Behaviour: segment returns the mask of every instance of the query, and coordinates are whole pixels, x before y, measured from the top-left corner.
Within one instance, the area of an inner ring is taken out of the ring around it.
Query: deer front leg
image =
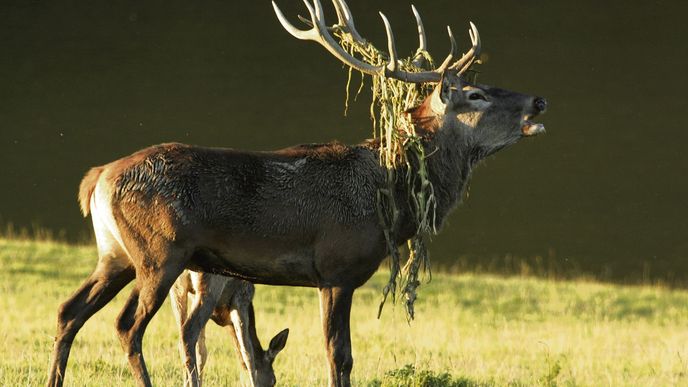
[[[206,342],[205,327],[201,329],[197,343],[196,348],[197,363],[198,363],[197,367],[199,371],[199,382],[202,382],[204,368],[207,362],[208,352]]]
[[[253,284],[237,279],[232,279],[228,281],[227,289],[231,289],[232,293],[228,303],[222,305],[222,313],[223,320],[218,323],[229,328],[230,333],[234,340],[237,351],[241,358],[241,363],[243,368],[248,371],[249,383],[252,386],[257,386],[256,379],[258,374],[257,363],[258,351],[263,352],[261,345],[257,337],[255,326],[255,318],[252,303],[255,289]]]
[[[320,303],[321,319],[323,326],[326,348],[329,364],[329,385],[332,387],[348,387],[351,385],[350,380],[350,375],[353,365],[353,358],[351,352],[350,327],[350,313],[353,293],[354,289],[350,289],[335,287],[330,288],[320,288]]]
[[[223,289],[226,281],[223,277],[202,273],[191,273],[191,280],[195,294],[193,300],[190,312],[181,329],[181,337],[183,349],[184,365],[186,369],[186,380],[190,382],[190,385],[195,387],[201,385],[202,372],[207,356],[207,352],[205,344],[205,327],[213,312],[216,306]],[[200,357],[200,364],[198,361]]]
[[[190,275],[188,271],[184,271],[177,279],[169,293],[172,311],[179,331],[179,335],[178,348],[182,364],[187,364],[187,358],[184,343],[182,339],[183,335],[183,327],[187,319],[188,299],[188,295],[191,285]],[[186,387],[190,385],[190,381],[186,371],[184,377],[184,386]]]

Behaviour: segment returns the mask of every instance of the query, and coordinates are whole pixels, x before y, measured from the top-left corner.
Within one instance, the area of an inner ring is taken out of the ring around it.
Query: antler
[[[343,1],[333,0],[333,4],[335,8],[338,18],[338,25],[342,28],[343,32],[350,34],[355,42],[362,44],[366,44],[366,40],[359,34],[355,28],[354,24],[353,17],[347,4]]]
[[[361,44],[368,43],[357,31],[354,25],[353,17],[345,0],[332,0],[338,17],[338,24],[328,28],[324,20],[324,13],[320,0],[313,0],[313,5],[307,0],[303,0],[310,15],[310,21],[305,22],[312,27],[308,30],[301,30],[295,27],[288,21],[274,1],[272,3],[275,13],[283,27],[293,36],[301,40],[311,40],[320,44],[340,61],[356,70],[372,75],[380,75],[411,83],[438,82],[441,78],[442,73],[447,69],[457,70],[461,73],[467,70],[476,59],[480,50],[480,39],[477,29],[472,22],[469,32],[472,43],[472,48],[458,60],[454,61],[456,54],[456,44],[451,29],[447,26],[451,44],[451,51],[443,63],[435,70],[430,71],[412,72],[404,71],[399,68],[393,33],[391,27],[385,15],[379,12],[386,29],[389,60],[386,65],[373,65],[355,58],[340,46],[330,34],[330,30],[341,30],[344,34],[349,34],[354,41]],[[416,20],[419,36],[419,46],[413,63],[420,67],[424,61],[422,53],[427,51],[427,46],[424,27],[416,8],[412,7]]]
[[[469,30],[469,34],[472,44],[471,49],[457,61],[449,67],[450,69],[457,70],[462,73],[469,69],[472,64],[476,61],[479,55],[481,48],[481,44],[480,39],[477,28],[472,22],[469,22],[471,27]]]
[[[424,56],[427,52],[427,44],[424,27],[419,13],[414,5],[411,6],[416,21],[419,37],[419,46],[414,56],[413,64],[420,68],[422,68],[426,61]]]

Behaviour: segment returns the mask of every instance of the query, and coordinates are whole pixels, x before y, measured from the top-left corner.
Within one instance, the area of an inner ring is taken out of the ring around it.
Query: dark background
[[[468,48],[468,20],[476,22],[481,34],[487,61],[481,68],[480,82],[547,97],[550,111],[539,119],[547,125],[547,135],[522,142],[486,161],[475,173],[466,203],[451,216],[448,227],[430,245],[435,265],[509,265],[509,256],[610,278],[688,278],[688,195],[685,116],[688,112],[686,4],[678,1],[445,1],[415,0],[428,30],[430,50],[440,60],[449,48],[444,27],[450,23],[463,50]],[[90,224],[80,216],[75,198],[79,181],[89,166],[102,164],[149,145],[168,141],[259,150],[337,139],[351,144],[371,136],[367,97],[353,104],[347,117],[343,117],[346,71],[321,46],[292,38],[278,23],[268,0],[248,2],[218,1],[196,2],[2,1],[0,14],[0,217],[23,228],[34,224],[65,231],[71,240],[87,235]],[[394,27],[399,52],[408,56],[418,44],[409,1],[349,1],[360,32],[381,47],[385,47],[384,30],[376,11],[384,11]],[[307,14],[301,1],[279,0],[280,8],[296,24],[296,13]],[[334,22],[334,12],[327,2],[328,23]]]

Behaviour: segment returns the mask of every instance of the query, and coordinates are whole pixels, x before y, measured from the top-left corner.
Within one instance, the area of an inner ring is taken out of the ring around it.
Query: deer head
[[[437,135],[439,131],[452,131],[460,137],[467,146],[481,158],[516,142],[523,137],[533,136],[545,132],[544,125],[530,121],[536,116],[546,110],[547,103],[545,99],[480,84],[474,84],[464,81],[457,70],[446,70],[437,86],[419,107],[409,111],[417,130],[425,135]]]
[[[285,347],[289,333],[289,328],[283,330],[273,337],[270,342],[267,350],[256,355],[255,364],[255,373],[253,376],[254,387],[273,387],[276,383],[276,378],[273,367],[273,363],[276,357]]]

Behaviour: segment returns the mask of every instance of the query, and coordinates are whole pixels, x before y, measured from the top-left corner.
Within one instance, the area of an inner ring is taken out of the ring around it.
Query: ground
[[[421,286],[416,307],[416,320],[407,325],[402,305],[387,304],[380,320],[375,317],[387,273],[382,271],[356,292],[352,314],[353,378],[355,385],[493,386],[605,386],[661,386],[688,385],[688,291],[672,290],[658,285],[630,286],[602,284],[584,280],[562,282],[524,277],[504,278],[486,275],[434,273],[432,281]],[[95,247],[59,243],[0,239],[0,386],[44,385],[51,352],[58,305],[71,294],[96,264]],[[259,337],[265,342],[286,326],[291,329],[286,349],[277,357],[275,368],[279,386],[319,386],[326,383],[326,368],[316,289],[258,286],[255,301]],[[128,293],[128,288],[88,322],[77,337],[67,369],[67,385],[134,385],[114,329],[114,320]],[[177,331],[167,302],[148,327],[143,349],[155,386],[179,385],[183,374],[176,347]],[[205,380],[207,386],[233,385],[244,379],[229,336],[211,322],[208,328],[209,361]]]

